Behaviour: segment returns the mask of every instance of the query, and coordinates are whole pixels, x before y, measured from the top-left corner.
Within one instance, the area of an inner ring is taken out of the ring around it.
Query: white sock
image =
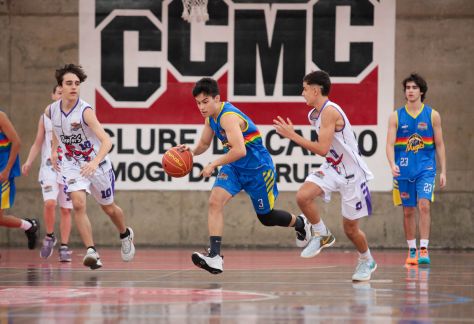
[[[360,259],[369,260],[373,259],[373,258],[371,254],[370,249],[367,249],[367,251],[363,253],[357,252],[359,253],[359,257]]]
[[[316,224],[312,224],[313,231],[319,233],[321,235],[327,235],[328,233],[327,229],[322,219]]]
[[[20,228],[26,231],[27,230],[31,228],[32,226],[32,224],[28,221],[22,219],[21,222]]]
[[[407,242],[409,249],[415,248],[413,249],[416,249],[417,248],[416,243],[416,239],[412,239],[414,240],[407,240]]]
[[[427,239],[420,239],[420,248],[426,248],[426,249],[428,248],[429,240]]]

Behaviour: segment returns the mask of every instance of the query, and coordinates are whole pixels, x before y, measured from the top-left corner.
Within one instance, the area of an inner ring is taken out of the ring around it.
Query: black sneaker
[[[39,222],[35,219],[24,219],[27,221],[31,223],[32,225],[33,226],[29,229],[25,231],[25,233],[28,239],[28,247],[29,249],[33,249],[36,247],[37,237],[38,236],[37,233],[39,230],[40,226]]]

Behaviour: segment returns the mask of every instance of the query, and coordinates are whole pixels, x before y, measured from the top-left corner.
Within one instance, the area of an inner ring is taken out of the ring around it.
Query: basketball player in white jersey
[[[45,259],[50,257],[57,242],[54,232],[55,218],[55,209],[58,200],[60,208],[60,223],[61,245],[59,249],[59,261],[64,262],[71,262],[71,252],[68,247],[71,228],[71,215],[72,203],[68,193],[67,194],[65,184],[62,178],[56,171],[51,163],[52,124],[49,118],[42,114],[39,120],[37,134],[34,142],[31,147],[26,161],[22,167],[22,174],[27,176],[37,155],[41,150],[41,164],[38,177],[41,186],[44,203],[43,211],[46,234],[43,240],[43,245],[40,251],[40,256]],[[52,101],[58,101],[61,97],[61,90],[58,84],[53,89],[51,96]]]
[[[91,194],[101,206],[103,210],[110,218],[119,232],[122,245],[121,250],[121,256],[124,261],[131,261],[136,253],[133,241],[134,234],[130,227],[126,227],[124,214],[121,208],[114,203],[114,188],[115,178],[110,159],[107,154],[111,148],[112,144],[109,137],[98,120],[92,107],[87,103],[79,98],[80,86],[87,77],[81,67],[73,64],[67,64],[63,68],[56,70],[56,79],[62,90],[61,100],[55,102],[46,108],[45,113],[51,120],[54,134],[53,138],[51,158],[53,166],[57,167],[57,160],[58,156],[56,148],[59,144],[63,154],[60,172],[65,179],[68,191],[72,200],[76,225],[87,250],[82,264],[96,270],[101,267],[102,263],[94,245],[90,220],[86,213],[86,193]]]
[[[316,154],[325,157],[326,161],[320,167],[309,175],[297,193],[297,203],[304,214],[312,224],[313,234],[306,248],[302,251],[301,256],[307,258],[316,256],[323,248],[331,246],[335,243],[335,238],[324,224],[314,202],[316,197],[321,196],[328,203],[332,192],[339,192],[341,196],[343,223],[345,233],[355,246],[359,254],[359,260],[355,272],[351,278],[355,281],[369,281],[377,266],[370,252],[365,235],[359,228],[358,219],[371,214],[371,200],[367,181],[373,179],[373,175],[360,155],[357,142],[351,125],[343,110],[335,103],[330,101],[328,97],[331,85],[329,75],[323,71],[316,71],[308,74],[304,77],[302,94],[309,106],[314,108],[308,113],[308,119],[311,125],[315,128],[318,135],[318,140],[313,142],[297,134],[290,119],[283,119],[280,115],[273,121],[277,133],[293,141],[302,147]]]

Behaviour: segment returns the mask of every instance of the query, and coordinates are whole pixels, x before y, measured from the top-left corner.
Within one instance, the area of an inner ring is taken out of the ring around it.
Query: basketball
[[[162,159],[162,163],[164,171],[170,176],[175,177],[183,177],[187,175],[191,170],[193,165],[193,161],[192,154],[189,150],[183,151],[179,151],[177,147],[174,147],[165,152]]]

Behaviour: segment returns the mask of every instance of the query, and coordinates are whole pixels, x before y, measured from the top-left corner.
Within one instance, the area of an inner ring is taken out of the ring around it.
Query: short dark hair
[[[217,81],[211,78],[205,77],[196,82],[196,83],[192,91],[193,97],[197,97],[198,95],[202,93],[206,95],[210,95],[211,97],[215,97],[220,94],[218,85]]]
[[[63,79],[64,75],[68,73],[72,73],[76,75],[79,79],[81,83],[85,81],[87,77],[82,67],[83,66],[72,64],[66,64],[63,68],[57,69],[55,75],[57,82],[59,86],[62,86]]]
[[[428,90],[427,82],[425,81],[423,77],[416,73],[411,73],[408,77],[404,79],[402,83],[404,92],[406,89],[406,84],[409,82],[413,82],[420,88],[420,92],[422,93],[421,97],[421,101],[423,102],[425,98],[426,94]]]
[[[325,96],[329,95],[331,84],[330,78],[328,73],[322,70],[318,71],[314,71],[308,74],[303,78],[303,82],[307,83],[309,85],[319,85],[321,88],[321,94]]]

